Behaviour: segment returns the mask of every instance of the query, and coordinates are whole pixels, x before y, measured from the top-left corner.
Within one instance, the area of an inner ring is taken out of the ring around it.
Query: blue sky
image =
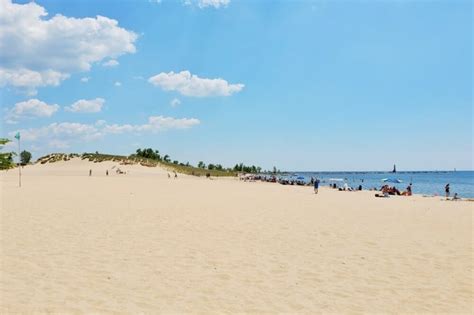
[[[37,157],[50,152],[95,152],[129,154],[139,147],[153,147],[179,161],[195,163],[201,160],[230,166],[240,162],[289,170],[388,170],[395,163],[402,170],[473,169],[472,56],[472,3],[468,1],[238,1],[234,0],[152,1],[36,1],[36,5],[0,0],[0,51],[1,135],[9,137],[19,129],[23,134],[22,145]],[[40,16],[41,7],[49,14]]]

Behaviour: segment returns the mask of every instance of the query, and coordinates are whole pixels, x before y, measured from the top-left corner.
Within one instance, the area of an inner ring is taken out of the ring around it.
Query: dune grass
[[[211,170],[189,166],[176,164],[169,162],[161,161],[135,156],[126,156],[97,153],[70,154],[60,153],[53,153],[40,158],[35,162],[41,164],[58,162],[59,161],[67,161],[75,157],[80,157],[81,159],[90,161],[94,163],[98,163],[106,161],[111,161],[120,163],[122,165],[134,165],[139,164],[146,167],[155,167],[160,166],[171,172],[175,172],[183,174],[197,176],[205,176],[220,177],[226,176],[229,177],[237,176],[237,173],[233,171],[223,170]]]

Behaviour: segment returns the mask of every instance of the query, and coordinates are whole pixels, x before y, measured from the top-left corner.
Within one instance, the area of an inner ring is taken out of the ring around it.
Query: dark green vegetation
[[[211,176],[215,177],[224,176],[236,176],[239,172],[252,173],[256,173],[261,172],[261,168],[254,166],[246,166],[241,163],[236,165],[232,168],[225,168],[220,164],[213,164],[211,163],[207,165],[202,161],[199,162],[197,167],[193,166],[188,162],[184,163],[174,160],[172,161],[169,155],[162,156],[158,150],[154,150],[149,147],[144,149],[139,149],[133,154],[126,156],[103,154],[97,152],[93,153],[73,154],[54,153],[41,158],[36,162],[42,164],[60,161],[66,161],[74,157],[79,157],[95,163],[99,163],[105,161],[110,161],[117,162],[123,165],[132,164],[139,164],[143,166],[152,167],[160,166],[172,172],[175,171],[179,173],[197,176]]]
[[[0,169],[8,169],[14,167],[13,158],[13,156],[16,154],[13,152],[0,153]],[[4,145],[11,141],[9,140],[4,138],[0,138],[0,150],[3,146]]]
[[[32,155],[31,153],[25,150],[20,153],[20,161],[22,165],[26,165],[31,162]]]
[[[197,167],[190,165],[189,162],[181,163],[176,159],[171,162],[171,158],[167,155],[161,156],[159,151],[148,148],[137,149],[135,154],[133,154],[129,157],[140,157],[149,159],[160,162],[160,164],[169,166],[176,171],[187,174],[198,175],[205,175],[209,174],[212,176],[233,176],[240,172],[251,173],[260,173],[262,169],[256,166],[247,166],[242,163],[236,165],[232,168],[225,168],[220,164],[209,163],[207,166],[203,161],[199,161]]]
[[[72,158],[81,156],[78,154],[71,154],[57,153],[53,153],[48,155],[47,155],[40,158],[35,162],[38,163],[44,164],[49,163],[53,163],[59,161],[67,161],[71,159]]]

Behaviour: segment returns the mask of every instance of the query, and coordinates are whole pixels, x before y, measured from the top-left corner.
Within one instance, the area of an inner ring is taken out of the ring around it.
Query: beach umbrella
[[[402,180],[394,178],[384,178],[386,179],[382,179],[382,182],[387,183],[385,182],[392,183],[402,183]]]

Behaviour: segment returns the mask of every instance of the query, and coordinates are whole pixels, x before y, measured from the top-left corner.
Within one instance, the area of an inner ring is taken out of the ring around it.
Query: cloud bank
[[[149,116],[147,123],[141,124],[107,124],[104,120],[100,120],[93,124],[87,124],[68,122],[54,123],[38,128],[33,128],[18,130],[21,134],[23,140],[33,142],[61,144],[64,147],[68,147],[71,142],[90,141],[98,139],[111,134],[137,133],[135,134],[154,133],[169,130],[189,129],[200,124],[199,120],[195,118],[178,118],[159,116]],[[13,137],[17,131],[8,133],[10,137]]]
[[[135,33],[119,27],[116,20],[101,16],[82,18],[67,17],[59,14],[48,19],[46,10],[41,6],[33,2],[26,4],[16,4],[8,0],[0,0],[0,87],[9,85],[24,90],[35,95],[37,87],[56,86],[75,72],[89,71],[93,64],[107,58],[113,59],[124,54],[136,52],[134,43],[138,37]]]

